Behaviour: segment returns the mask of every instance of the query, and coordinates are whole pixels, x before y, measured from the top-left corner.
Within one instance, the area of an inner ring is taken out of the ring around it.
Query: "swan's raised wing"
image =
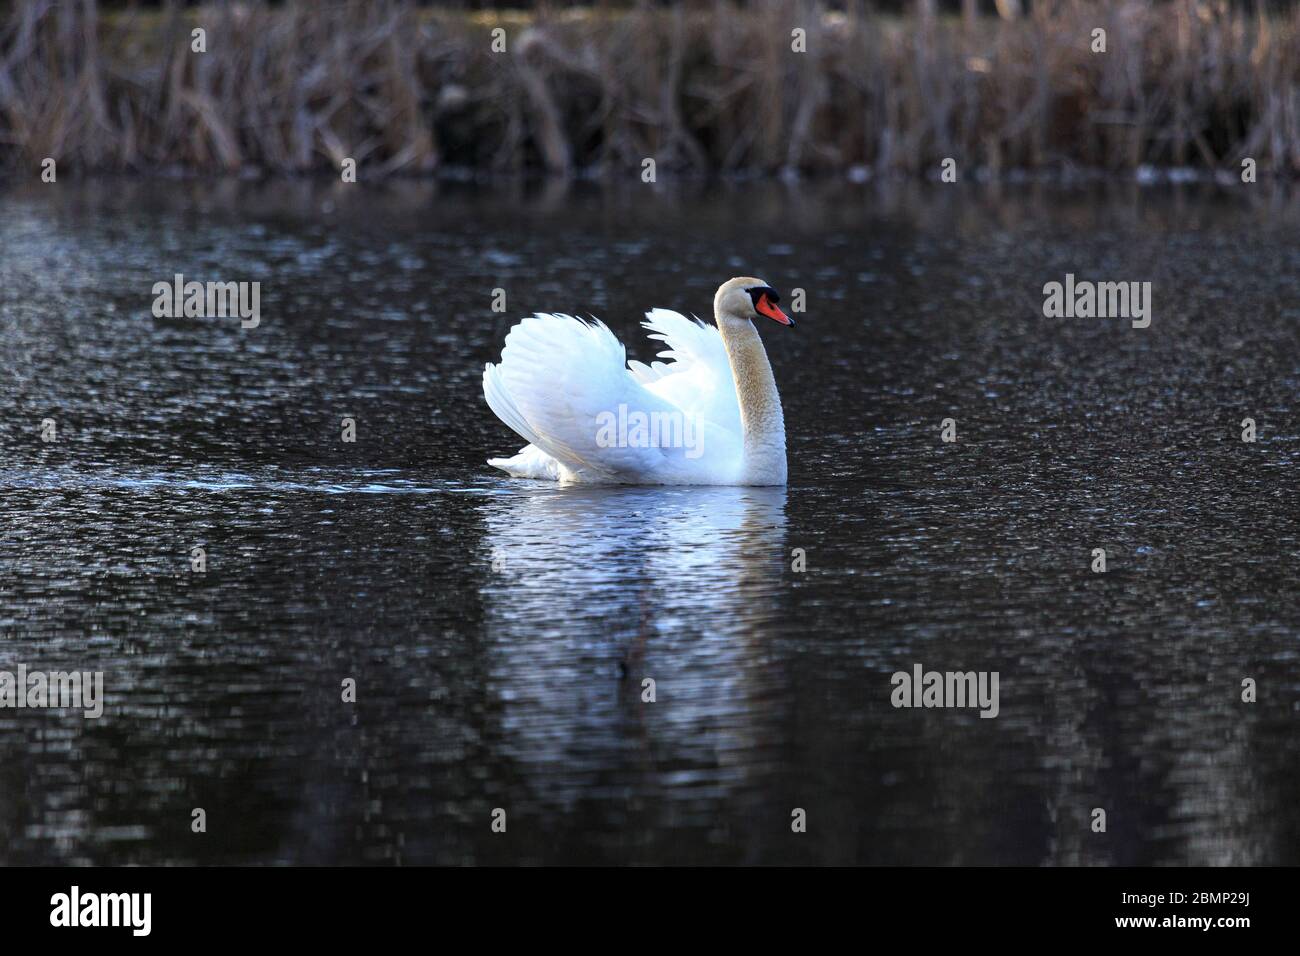
[[[588,322],[566,315],[539,314],[521,321],[507,335],[500,363],[486,365],[483,388],[490,408],[513,430],[576,475],[591,480],[678,481],[702,464],[689,448],[624,444],[621,425],[631,413],[671,415],[682,411],[669,400],[648,388],[627,368],[625,350],[608,328],[598,321]]]
[[[655,309],[646,313],[647,320],[641,324],[652,333],[648,337],[663,342],[668,348],[658,354],[661,360],[648,365],[634,361],[628,363],[632,374],[649,390],[683,411],[738,437],[742,434],[739,406],[730,362],[721,335],[716,327],[665,309]]]

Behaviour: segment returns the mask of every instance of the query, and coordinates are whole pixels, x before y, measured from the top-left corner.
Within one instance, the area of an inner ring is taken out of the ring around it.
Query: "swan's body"
[[[530,443],[511,459],[490,459],[488,463],[516,477],[596,483],[706,485],[785,485],[786,477],[785,437],[782,408],[769,361],[750,318],[761,313],[787,325],[793,323],[775,306],[776,294],[759,279],[737,278],[722,285],[715,298],[716,328],[661,308],[649,312],[644,327],[668,346],[651,365],[626,360],[625,348],[600,321],[585,322],[568,315],[540,314],[523,320],[508,332],[500,363],[486,365],[483,382],[486,400],[499,419]]]

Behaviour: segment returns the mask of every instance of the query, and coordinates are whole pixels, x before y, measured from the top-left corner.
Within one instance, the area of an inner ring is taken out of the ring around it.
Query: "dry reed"
[[[836,13],[809,2],[609,7],[508,15],[440,11],[397,2],[259,3],[107,13],[90,0],[19,0],[0,21],[0,163],[35,165],[54,156],[62,169],[304,172],[334,168],[351,156],[369,177],[457,167],[496,171],[539,168],[563,175],[582,169],[639,173],[642,159],[654,156],[661,170],[832,172],[861,166],[879,172],[928,170],[950,155],[965,169],[1081,167],[1122,170],[1145,164],[1234,168],[1246,155],[1278,174],[1300,171],[1300,10],[1271,14],[1215,2],[1034,2],[1021,17],[937,16],[927,2],[911,17],[883,16],[859,1]],[[1107,29],[1107,53],[1090,52],[1094,27]],[[207,53],[192,53],[190,30],[206,29]],[[506,29],[507,53],[491,52],[491,29]],[[791,30],[806,29],[807,53],[791,52]]]

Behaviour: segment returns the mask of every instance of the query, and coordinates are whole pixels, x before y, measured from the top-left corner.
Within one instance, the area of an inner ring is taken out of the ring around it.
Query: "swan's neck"
[[[720,315],[717,323],[728,354],[737,394],[743,432],[744,460],[744,481],[756,484],[784,484],[786,480],[785,434],[781,402],[770,364],[758,333],[748,320],[728,320]]]

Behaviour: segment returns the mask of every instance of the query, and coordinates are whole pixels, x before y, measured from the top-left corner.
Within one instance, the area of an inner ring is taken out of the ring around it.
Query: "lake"
[[[1300,219],[1292,190],[1272,186],[980,183],[491,184],[141,181],[107,179],[9,188],[0,203],[0,667],[103,672],[104,713],[0,708],[0,863],[227,864],[801,863],[1094,865],[1099,864],[1300,864],[1300,506]],[[537,310],[598,315],[643,362],[658,350],[636,323],[654,306],[710,316],[714,288],[745,273],[807,298],[796,328],[761,327],[786,410],[788,488],[590,488],[511,480],[484,463],[523,445],[484,405],[480,376],[516,320]],[[1126,318],[1045,318],[1043,286],[1066,278],[1151,282],[1151,326],[1136,330]],[[259,281],[261,319],[154,317],[152,287],[179,274],[198,281]],[[892,674],[926,670],[999,674],[1000,709],[894,707]]]

